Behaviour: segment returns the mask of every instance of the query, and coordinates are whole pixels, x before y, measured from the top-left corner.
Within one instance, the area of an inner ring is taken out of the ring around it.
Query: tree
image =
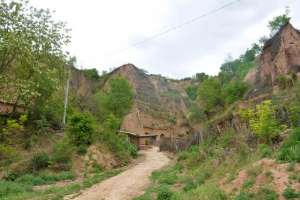
[[[52,92],[57,88],[58,78],[63,72],[63,67],[65,64],[65,59],[66,55],[62,49],[69,41],[68,31],[65,27],[64,23],[53,21],[50,10],[31,8],[27,1],[21,0],[11,1],[5,0],[1,0],[0,9],[0,90],[5,90],[5,95],[1,96],[3,100],[17,105],[21,103],[27,106],[35,104],[38,99],[46,98],[50,96]]]
[[[99,80],[100,77],[98,73],[97,69],[93,68],[91,69],[87,69],[83,70],[84,73],[86,77],[92,80]]]
[[[209,76],[209,75],[206,74],[202,72],[203,73],[196,73],[195,78],[197,81],[202,82],[210,77]]]
[[[233,81],[225,85],[224,89],[222,90],[223,94],[223,96],[227,105],[231,104],[240,99],[243,97],[248,88],[248,86],[245,82],[241,81]]]
[[[133,102],[133,92],[131,87],[128,81],[125,79],[121,77],[116,77],[118,78],[114,78],[109,81],[109,89],[107,93],[107,101],[106,105],[109,110],[117,117],[121,117],[129,111]]]
[[[199,86],[198,93],[198,98],[200,102],[201,106],[203,106],[203,109],[208,112],[212,111],[215,107],[219,106],[223,107],[224,105],[224,101],[222,97],[222,88],[220,83],[218,79],[216,78],[210,78],[206,80]]]
[[[274,18],[270,21],[268,26],[271,32],[271,36],[272,36],[278,31],[279,31],[280,28],[285,25],[290,21],[291,17],[289,16],[290,12],[290,11],[289,7],[286,7],[285,13]]]

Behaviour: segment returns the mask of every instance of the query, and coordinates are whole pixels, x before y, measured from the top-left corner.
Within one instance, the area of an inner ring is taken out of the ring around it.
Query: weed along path
[[[127,170],[118,175],[104,181],[94,186],[87,190],[82,192],[82,194],[75,198],[75,200],[130,200],[135,197],[142,195],[144,191],[150,183],[150,179],[149,178],[152,172],[165,166],[171,161],[164,153],[158,151],[157,147],[151,149],[140,151],[140,153],[144,155],[144,159],[142,159],[135,165],[131,167]]]

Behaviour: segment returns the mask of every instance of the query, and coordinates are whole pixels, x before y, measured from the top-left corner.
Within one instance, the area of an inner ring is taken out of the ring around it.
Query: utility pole
[[[66,121],[67,112],[68,100],[69,89],[70,79],[71,71],[71,67],[70,67],[68,72],[68,76],[66,86],[65,92],[64,107],[63,120],[62,122],[65,127]]]

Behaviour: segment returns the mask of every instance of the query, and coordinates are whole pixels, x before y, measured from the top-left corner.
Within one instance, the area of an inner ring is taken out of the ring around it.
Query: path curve
[[[159,152],[157,146],[147,150],[140,151],[140,153],[144,155],[144,159],[132,167],[118,175],[108,179],[100,183],[95,185],[89,189],[84,191],[81,195],[75,198],[75,200],[130,200],[134,198],[143,194],[145,189],[149,186],[150,182],[149,178],[152,172],[165,166],[171,161],[163,152]]]

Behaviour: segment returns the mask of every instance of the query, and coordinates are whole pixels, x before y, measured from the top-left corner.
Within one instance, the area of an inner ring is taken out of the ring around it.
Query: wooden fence
[[[161,151],[166,151],[175,152],[182,151],[187,149],[193,145],[199,145],[203,139],[202,133],[200,132],[196,132],[198,133],[195,133],[183,138],[177,138],[161,137],[160,139],[159,146]]]

